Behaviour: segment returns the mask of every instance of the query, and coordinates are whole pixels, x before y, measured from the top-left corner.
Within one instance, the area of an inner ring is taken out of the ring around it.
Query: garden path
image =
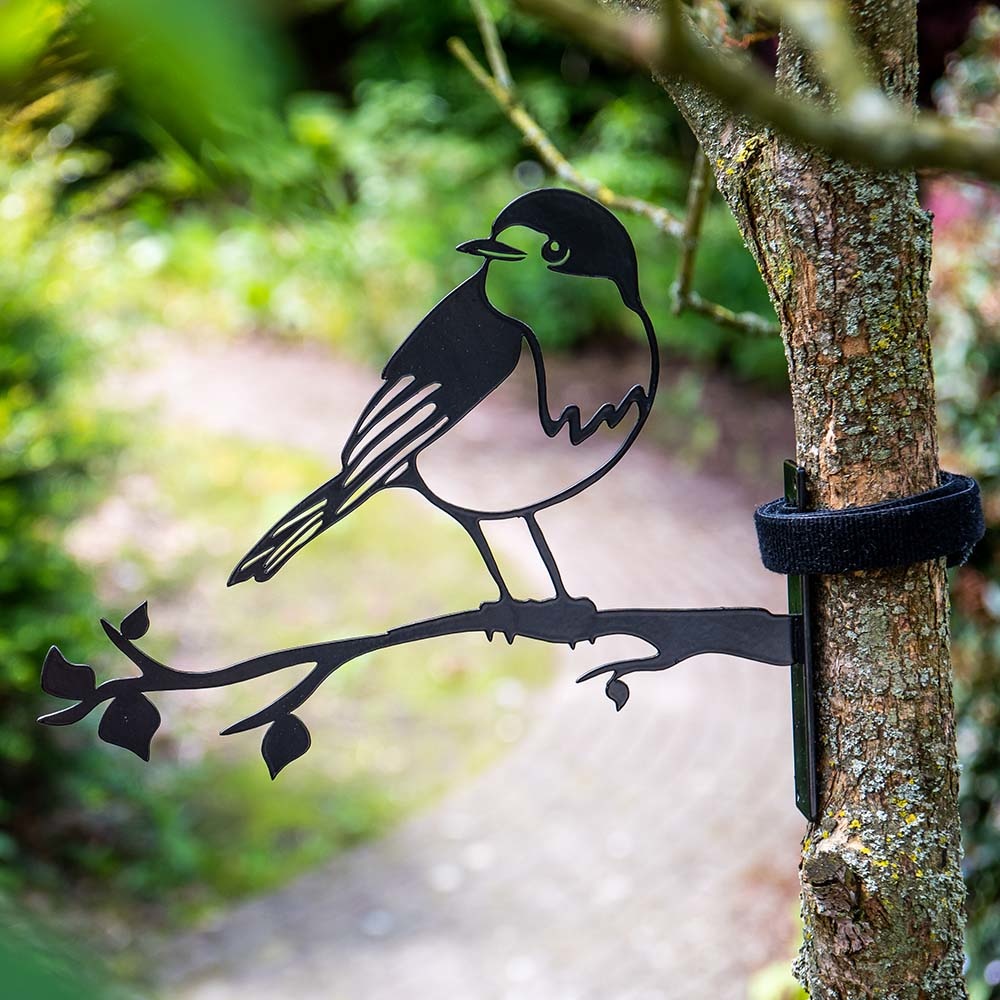
[[[603,657],[621,655],[625,641],[603,640],[595,647],[560,653],[558,675],[547,689],[530,695],[529,722],[505,758],[376,842],[352,850],[274,894],[243,904],[169,944],[162,958],[161,995],[167,1000],[514,1000],[743,1000],[750,972],[787,952],[792,940],[798,839],[805,825],[793,807],[788,671],[721,657],[701,656],[664,673],[629,677],[633,697],[620,715],[604,696],[602,681],[575,686],[574,678]],[[699,475],[640,443],[614,473],[574,500],[540,517],[571,592],[590,594],[600,607],[755,605],[783,609],[783,581],[760,568],[746,495],[725,479]],[[337,464],[340,442],[374,384],[374,375],[319,350],[257,343],[178,345],[163,341],[156,371],[138,375],[132,390],[161,400],[172,418],[211,430],[313,450]],[[458,475],[517,474],[520,447],[537,416],[507,399],[469,416],[469,443],[451,459]],[[504,539],[500,551],[542,579],[525,537]]]

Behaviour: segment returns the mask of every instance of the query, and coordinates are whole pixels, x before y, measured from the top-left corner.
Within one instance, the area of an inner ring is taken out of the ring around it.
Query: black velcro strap
[[[926,492],[866,506],[820,511],[801,511],[783,498],[764,504],[755,511],[755,521],[762,561],[767,569],[783,574],[828,574],[903,566],[947,556],[949,566],[962,564],[986,531],[978,483],[972,477],[940,472],[940,485]]]

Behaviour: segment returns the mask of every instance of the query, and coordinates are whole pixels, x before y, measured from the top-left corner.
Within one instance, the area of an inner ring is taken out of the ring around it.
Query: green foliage
[[[93,458],[101,437],[95,413],[90,412],[84,399],[71,399],[66,382],[77,362],[73,340],[24,299],[33,289],[0,287],[3,302],[0,347],[0,428],[4,441],[0,457],[0,655],[5,689],[2,701],[20,719],[36,710],[38,665],[54,628],[75,637],[83,634],[91,605],[83,575],[58,548],[59,528],[86,508],[86,474],[93,471]],[[45,741],[32,726],[4,724],[2,734],[4,767],[29,764]],[[1,787],[9,789],[10,772]]]
[[[123,994],[107,986],[108,975],[98,957],[69,942],[50,928],[28,919],[0,903],[0,915],[5,931],[0,941],[0,966],[3,970],[4,991],[8,996],[36,1000],[123,1000]]]
[[[478,35],[466,0],[449,0],[410,18],[400,0],[348,0],[316,25],[320,30],[357,32],[339,72],[348,111],[305,96],[318,123],[324,113],[339,124],[318,129],[340,152],[327,160],[351,181],[340,204],[348,233],[364,232],[361,256],[348,260],[328,286],[340,293],[378,283],[377,295],[358,299],[379,306],[369,330],[354,330],[343,342],[372,336],[374,355],[394,346],[433,300],[468,273],[470,264],[451,253],[451,245],[480,234],[489,216],[526,188],[553,182],[491,99],[445,51],[447,36],[459,35],[478,48]],[[651,81],[612,70],[499,3],[492,5],[520,94],[544,129],[585,175],[598,178],[618,191],[657,202],[682,214],[687,184],[687,160],[693,145],[675,109]],[[755,341],[694,314],[672,317],[668,292],[676,272],[678,248],[644,221],[626,217],[642,262],[643,295],[667,349],[701,362],[731,366],[737,373],[782,385],[786,379],[783,351],[777,339]],[[535,331],[548,346],[573,347],[600,340],[613,343],[621,339],[620,313],[593,282],[556,290],[525,274],[517,305],[538,324]],[[734,309],[773,315],[763,284],[728,211],[718,204],[708,212],[697,270],[698,290]],[[393,46],[388,57],[380,40],[391,24]],[[368,317],[365,310],[349,309],[349,315]],[[292,122],[301,105],[292,104]]]
[[[246,159],[253,147],[272,145],[268,133],[280,130],[279,116],[286,76],[279,37],[253,6],[230,0],[172,0],[167,4],[150,4],[135,0],[90,0],[83,23],[84,37],[100,65],[115,68],[128,99],[150,120],[203,160],[230,174],[242,165],[257,174],[260,165]]]
[[[0,84],[17,79],[33,61],[37,59],[49,43],[61,24],[64,16],[64,5],[56,0],[40,3],[36,0],[9,0],[0,11]]]
[[[356,88],[356,105],[348,112],[332,96],[300,94],[290,105],[290,132],[323,170],[323,214],[286,209],[279,220],[233,205],[187,206],[179,213],[166,209],[165,195],[147,194],[127,217],[77,227],[64,244],[67,263],[84,264],[93,279],[87,286],[87,305],[104,319],[116,316],[125,330],[140,316],[153,323],[176,327],[203,325],[235,332],[257,327],[282,336],[318,338],[373,362],[384,358],[439,297],[472,272],[478,262],[454,252],[454,245],[484,233],[492,215],[521,191],[505,131],[490,140],[471,140],[449,126],[446,102],[424,82],[369,81]],[[640,252],[642,292],[666,350],[705,364],[726,365],[747,376],[783,385],[785,365],[779,340],[749,338],[693,314],[673,317],[668,292],[676,271],[679,250],[643,220],[626,219]],[[550,285],[521,267],[517,274],[517,315],[530,316],[543,344],[563,348],[621,340],[620,306],[594,281]],[[762,283],[727,210],[717,203],[707,213],[695,280],[703,295],[766,315],[770,307]],[[589,156],[625,164],[628,154],[588,138]],[[640,192],[666,200],[677,187],[668,171],[658,171],[669,182]]]
[[[84,22],[102,65],[115,71],[112,109],[96,123],[87,168],[78,142],[70,151],[78,178],[69,184],[60,205],[93,220],[66,233],[64,267],[90,270],[86,304],[103,320],[116,315],[126,329],[138,316],[173,327],[198,321],[229,329],[257,328],[332,341],[364,357],[379,358],[394,347],[432,303],[469,272],[471,262],[452,253],[451,246],[480,233],[491,214],[528,187],[551,181],[489,98],[445,50],[447,36],[458,33],[475,44],[476,31],[466,0],[452,0],[412,17],[390,0],[348,0],[317,14],[308,7],[285,35],[255,17],[233,18],[229,0],[173,5],[150,18],[130,0],[91,0]],[[524,19],[497,11],[519,88],[532,112],[582,171],[626,192],[682,210],[689,139],[675,112],[652,82],[608,70]],[[675,274],[678,248],[642,220],[628,219],[643,262],[643,292],[665,347],[686,357],[782,385],[785,361],[777,339],[756,341],[691,313],[672,317],[668,292]],[[724,207],[708,211],[695,287],[732,308],[771,314],[762,283]],[[566,347],[620,340],[619,322],[596,287],[579,286],[549,309],[549,289],[526,277],[521,297],[545,344]],[[313,30],[339,52],[334,93],[300,90],[286,99],[289,37],[299,39],[305,77],[327,74],[328,49],[302,38]],[[158,153],[152,161],[121,145],[123,127]],[[221,197],[209,178],[225,179],[238,201]],[[192,32],[203,40],[198,47],[183,44]]]
[[[84,783],[93,779],[93,755],[84,750],[87,736],[65,737],[34,723],[43,702],[38,685],[39,666],[54,636],[85,645],[94,639],[95,607],[90,581],[64,549],[63,528],[83,513],[94,496],[92,477],[99,475],[112,438],[84,379],[90,348],[84,336],[68,327],[55,304],[60,295],[59,280],[49,269],[50,249],[44,238],[58,193],[62,152],[46,132],[22,121],[5,131],[0,149],[0,211],[5,219],[5,238],[0,249],[0,617],[0,861],[5,881],[10,881],[24,847],[40,854],[58,850],[56,833],[47,823],[61,798],[66,772],[75,772]]]

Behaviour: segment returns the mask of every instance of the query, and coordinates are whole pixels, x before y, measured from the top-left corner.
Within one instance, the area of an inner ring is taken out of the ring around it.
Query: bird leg
[[[556,598],[571,600],[563,582],[553,555],[544,536],[541,531],[534,514],[527,514],[523,516],[539,554],[545,566],[555,590]]]
[[[567,591],[560,574],[555,559],[547,542],[538,524],[534,514],[523,515],[539,554],[548,572],[555,591],[554,601],[562,605],[569,611],[575,606],[579,606],[584,616],[596,610],[593,602],[586,598],[573,598]],[[571,649],[575,649],[576,642],[569,642]],[[592,636],[589,640],[592,645],[595,640]]]
[[[485,535],[477,518],[461,516],[455,512],[450,511],[455,518],[466,530],[475,544],[499,591],[499,602],[502,603],[514,600],[500,572],[497,562],[490,549]]]
[[[502,632],[509,644],[513,644],[514,639],[518,634],[522,619],[521,602],[514,598],[504,580],[481,527],[479,519],[468,516],[463,516],[454,511],[449,511],[467,531],[474,542],[499,591],[498,601],[484,602],[480,607],[480,611],[488,612],[493,627],[485,630],[486,637],[491,642],[496,631]]]

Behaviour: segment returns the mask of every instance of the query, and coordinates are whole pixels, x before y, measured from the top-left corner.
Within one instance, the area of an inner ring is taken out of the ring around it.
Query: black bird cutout
[[[484,258],[481,268],[434,307],[390,358],[382,373],[383,382],[362,411],[342,451],[342,470],[284,515],[244,557],[228,579],[230,586],[252,578],[262,582],[271,578],[300,549],[385,488],[411,487],[462,525],[474,541],[499,590],[501,602],[512,599],[482,531],[481,521],[517,518],[525,520],[559,598],[568,597],[554,559],[536,520],[535,513],[579,494],[612,469],[632,445],[646,421],[657,389],[659,362],[653,326],[640,300],[635,250],[626,230],[610,211],[588,197],[562,189],[540,189],[517,198],[497,216],[489,237],[464,243],[457,250]],[[550,412],[542,347],[529,326],[497,309],[487,296],[487,275],[492,266],[507,267],[525,259],[528,252],[499,238],[516,227],[524,227],[542,235],[541,257],[551,272],[608,279],[616,285],[624,304],[641,319],[651,352],[648,385],[634,385],[619,401],[605,403],[585,422],[577,405],[566,406],[556,418]],[[615,428],[631,415],[634,421],[615,452],[576,484],[513,510],[481,510],[452,503],[434,491],[419,470],[420,457],[513,373],[526,343],[537,379],[539,421],[550,439],[564,432],[573,446],[583,443],[602,427]]]
[[[223,736],[265,729],[260,749],[272,778],[311,747],[309,730],[295,713],[339,667],[374,651],[448,635],[480,633],[569,645],[610,636],[632,636],[648,645],[651,654],[588,668],[578,681],[606,676],[605,692],[619,711],[630,699],[624,676],[662,670],[702,653],[721,653],[792,668],[797,805],[812,820],[817,811],[808,578],[789,577],[792,614],[778,616],[760,608],[657,609],[653,608],[598,609],[590,599],[569,597],[536,519],[537,512],[577,495],[610,471],[631,447],[646,422],[657,389],[659,362],[653,327],[639,297],[635,251],[626,230],[609,211],[583,195],[552,189],[528,193],[508,205],[495,220],[489,237],[460,245],[459,250],[483,258],[480,269],[442,300],[418,325],[385,365],[380,386],[360,414],[342,451],[342,470],[285,515],[243,559],[230,576],[229,585],[249,579],[268,580],[302,547],[382,490],[393,487],[411,488],[466,527],[499,589],[499,601],[369,635],[335,639],[256,655],[221,668],[193,671],[177,669],[150,656],[139,644],[150,626],[145,602],[116,625],[101,619],[106,636],[137,670],[98,684],[91,666],[71,661],[54,645],[42,665],[41,686],[51,696],[71,703],[39,719],[44,725],[71,726],[107,702],[97,736],[147,760],[161,718],[149,695],[170,691],[220,688],[305,665],[309,670],[271,704],[223,730]],[[541,255],[533,264],[554,273],[613,281],[625,306],[641,319],[650,350],[648,384],[632,386],[617,402],[605,402],[586,421],[578,405],[568,405],[554,417],[550,409],[543,356],[539,342],[528,325],[498,309],[487,294],[490,268],[526,267],[529,253]],[[590,471],[561,490],[506,509],[488,509],[483,499],[456,501],[446,498],[449,486],[435,486],[434,462],[420,463],[442,437],[513,374],[527,345],[536,382],[540,438],[564,438],[571,450],[603,430],[624,424],[615,450],[590,467],[590,454],[573,451]],[[515,600],[505,584],[482,531],[482,521],[510,518],[524,520],[555,587],[554,600]],[[786,472],[787,499],[792,508],[804,509],[805,473],[789,463]]]

